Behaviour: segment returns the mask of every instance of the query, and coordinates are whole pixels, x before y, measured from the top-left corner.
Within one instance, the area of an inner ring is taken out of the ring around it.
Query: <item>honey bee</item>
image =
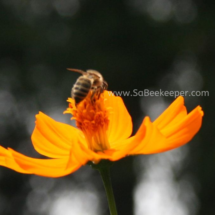
[[[95,95],[98,95],[98,98],[103,91],[107,89],[108,85],[106,81],[104,81],[103,77],[98,71],[94,70],[87,70],[86,72],[81,70],[68,68],[67,70],[77,72],[82,74],[83,75],[79,77],[76,82],[72,88],[71,93],[72,98],[75,100],[76,105],[86,98],[90,91],[91,89],[92,91],[91,100],[93,103],[93,99]]]

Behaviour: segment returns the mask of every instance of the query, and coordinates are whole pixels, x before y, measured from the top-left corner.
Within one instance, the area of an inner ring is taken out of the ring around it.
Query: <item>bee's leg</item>
[[[95,95],[96,91],[97,90],[93,89],[93,92],[91,96],[91,101],[93,105],[93,99]]]
[[[108,84],[105,80],[103,83],[103,91],[106,90],[107,90],[108,86]]]
[[[98,100],[100,98],[100,94],[103,93],[103,88],[101,86],[99,90],[98,88]]]

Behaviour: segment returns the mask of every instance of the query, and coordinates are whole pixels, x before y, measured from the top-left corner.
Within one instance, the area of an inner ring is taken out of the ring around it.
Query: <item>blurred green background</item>
[[[112,0],[106,1],[92,0],[3,0],[0,4],[0,144],[5,147],[10,147],[30,156],[38,157],[31,144],[30,136],[34,127],[35,116],[40,110],[58,121],[71,124],[70,116],[61,114],[68,106],[66,101],[70,94],[71,88],[79,75],[66,70],[66,68],[93,69],[100,71],[109,85],[109,90],[115,91],[152,90],[169,90],[208,91],[210,96],[188,96],[184,98],[189,111],[199,104],[203,107],[205,114],[202,128],[196,137],[187,145],[172,151],[156,155],[129,157],[116,162],[111,171],[115,196],[119,214],[128,215],[215,215],[215,145],[212,137],[215,127],[213,122],[214,112],[213,101],[214,97],[215,65],[215,24],[214,2],[198,0]],[[97,172],[86,166],[71,175],[62,178],[54,179],[19,174],[6,168],[0,167],[0,215],[82,215],[108,215],[107,201],[101,179]],[[133,119],[135,133],[145,114],[154,119],[175,99],[171,97],[123,96],[124,101]]]

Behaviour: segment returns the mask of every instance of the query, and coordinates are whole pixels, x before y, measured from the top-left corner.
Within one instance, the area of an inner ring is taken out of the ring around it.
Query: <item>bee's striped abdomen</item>
[[[91,88],[91,81],[88,79],[84,77],[82,77],[78,78],[78,79],[74,85],[72,89],[72,96],[75,101],[76,105],[77,104],[83,100],[88,94]]]

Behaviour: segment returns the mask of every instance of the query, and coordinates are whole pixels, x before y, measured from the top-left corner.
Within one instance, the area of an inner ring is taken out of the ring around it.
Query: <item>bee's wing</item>
[[[67,70],[80,73],[83,75],[86,75],[87,73],[85,71],[77,69],[69,68],[67,68]]]

